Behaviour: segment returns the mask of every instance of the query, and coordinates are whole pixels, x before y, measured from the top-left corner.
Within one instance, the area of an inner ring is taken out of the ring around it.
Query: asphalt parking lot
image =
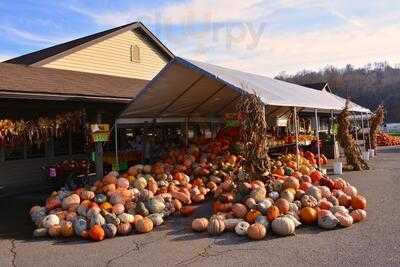
[[[400,147],[380,150],[378,157],[370,161],[371,170],[362,172],[347,172],[343,176],[359,189],[368,201],[368,219],[349,228],[326,231],[313,227],[299,227],[295,236],[279,238],[271,234],[264,240],[252,243],[246,238],[229,233],[216,237],[211,237],[206,234],[195,234],[190,229],[191,218],[175,217],[168,219],[167,223],[150,234],[142,235],[133,234],[125,237],[120,237],[96,243],[78,239],[32,239],[33,227],[29,220],[28,211],[32,203],[41,201],[41,195],[26,195],[0,200],[0,266],[135,266],[139,265],[152,266],[156,265],[161,266],[188,265],[198,266],[267,265],[271,266],[282,265],[291,265],[302,266],[317,265],[336,266],[340,265],[351,266],[400,266]],[[209,205],[204,205],[195,212],[196,217],[210,212]]]

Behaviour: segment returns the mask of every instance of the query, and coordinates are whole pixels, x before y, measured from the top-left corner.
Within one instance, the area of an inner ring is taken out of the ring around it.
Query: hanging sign
[[[90,126],[91,130],[92,141],[95,142],[106,142],[110,140],[110,129],[109,124],[93,124]]]

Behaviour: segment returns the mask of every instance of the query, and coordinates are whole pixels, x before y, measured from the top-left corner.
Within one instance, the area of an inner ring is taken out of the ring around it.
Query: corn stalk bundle
[[[74,133],[78,132],[84,124],[85,110],[77,110],[79,111],[67,112],[56,115],[56,118],[40,117],[36,120],[29,121],[19,120],[14,121],[9,119],[4,119],[0,120],[0,145],[14,146],[18,144],[34,144],[39,145],[53,137],[57,138],[65,136],[70,131]]]
[[[354,170],[360,171],[361,170],[365,170],[370,169],[368,165],[362,158],[360,149],[357,145],[355,141],[350,133],[350,123],[349,116],[350,114],[348,110],[348,106],[347,103],[345,108],[339,115],[337,119],[338,123],[338,140],[341,146],[344,150],[346,158],[348,164],[352,166]]]
[[[264,104],[258,96],[254,94],[243,95],[240,100],[236,108],[238,112],[244,115],[242,123],[243,154],[245,159],[244,166],[244,170],[248,175],[248,179],[254,180],[255,179],[259,179],[267,175],[269,175],[271,166],[268,154],[267,131],[267,127]]]
[[[371,145],[371,149],[376,149],[377,145],[377,135],[379,131],[379,127],[380,127],[384,120],[384,107],[381,105],[380,105],[375,112],[375,113],[370,119],[370,133]]]

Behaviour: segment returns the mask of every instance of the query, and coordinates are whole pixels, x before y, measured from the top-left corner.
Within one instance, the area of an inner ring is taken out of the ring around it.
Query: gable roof
[[[13,98],[18,97],[37,99],[58,99],[67,100],[65,99],[105,100],[115,102],[128,102],[134,97],[147,85],[148,81],[144,80],[80,72],[75,71],[54,69],[42,67],[26,66],[16,64],[0,63],[0,96]]]
[[[99,42],[126,31],[130,30],[134,30],[140,33],[148,39],[154,46],[158,48],[165,57],[170,60],[174,57],[173,53],[148,29],[140,22],[134,22],[121,26],[107,30],[57,45],[37,51],[4,61],[6,63],[29,65],[38,64],[43,61],[46,62],[59,57],[64,56],[88,46]]]

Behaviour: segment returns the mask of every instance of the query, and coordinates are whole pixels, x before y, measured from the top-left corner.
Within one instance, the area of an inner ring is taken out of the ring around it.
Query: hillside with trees
[[[345,98],[349,98],[353,101],[374,111],[380,104],[384,105],[387,112],[385,122],[400,122],[400,66],[393,67],[386,63],[375,63],[369,64],[362,68],[355,68],[349,65],[341,69],[333,66],[329,66],[319,71],[309,71],[305,70],[293,75],[288,75],[284,72],[280,73],[276,78],[282,80],[298,84],[302,84],[322,82],[328,82],[332,92]]]

